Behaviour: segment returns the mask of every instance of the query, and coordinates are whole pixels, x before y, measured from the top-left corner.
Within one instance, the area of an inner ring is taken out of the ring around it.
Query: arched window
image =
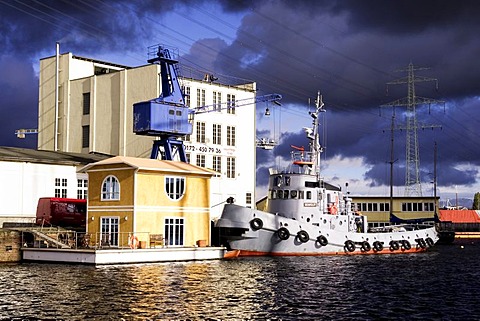
[[[166,193],[170,199],[174,200],[178,200],[183,197],[183,196],[185,192],[185,178],[183,177],[165,177],[165,189]]]
[[[101,199],[104,200],[119,200],[120,198],[120,185],[118,180],[115,176],[109,175],[104,180],[102,186],[102,194]]]

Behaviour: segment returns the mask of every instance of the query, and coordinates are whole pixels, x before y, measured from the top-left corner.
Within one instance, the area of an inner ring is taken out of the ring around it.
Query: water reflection
[[[0,320],[11,318],[82,320],[154,320],[158,319],[225,320],[254,319],[258,320],[383,319],[462,319],[478,319],[480,308],[471,304],[480,293],[480,273],[476,267],[480,248],[473,245],[461,250],[457,246],[445,247],[425,254],[403,255],[337,257],[254,258],[237,260],[110,266],[101,267],[53,264],[14,264],[0,265]]]

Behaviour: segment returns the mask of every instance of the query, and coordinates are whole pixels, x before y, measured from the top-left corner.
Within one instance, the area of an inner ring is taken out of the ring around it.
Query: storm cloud
[[[394,184],[402,185],[402,172],[405,166],[405,147],[406,131],[400,129],[405,123],[405,107],[378,107],[406,96],[407,85],[385,85],[408,75],[403,70],[411,63],[415,66],[429,68],[415,71],[415,76],[438,79],[438,89],[435,81],[417,82],[415,88],[416,95],[446,102],[427,106],[417,106],[418,122],[423,126],[418,133],[422,179],[428,181],[434,167],[434,142],[437,146],[438,183],[444,186],[459,185],[474,186],[479,178],[480,148],[479,122],[480,46],[478,39],[480,28],[480,1],[353,0],[257,1],[92,1],[31,0],[11,1],[0,0],[0,89],[4,94],[0,96],[0,145],[35,147],[35,138],[19,141],[12,133],[17,128],[35,128],[37,123],[38,83],[35,72],[40,58],[53,55],[55,41],[62,41],[62,47],[77,54],[97,58],[111,55],[136,57],[138,64],[145,64],[145,47],[164,41],[184,47],[180,61],[185,70],[202,69],[218,74],[256,81],[259,94],[280,93],[287,108],[306,114],[308,98],[315,98],[318,89],[322,92],[327,111],[324,142],[326,161],[336,158],[361,158],[369,169],[362,176],[372,185],[377,186],[389,184],[385,169],[390,161],[391,119],[395,110],[394,150],[398,175]],[[258,184],[265,185],[266,168],[278,158],[287,159],[291,150],[290,145],[308,145],[301,128],[310,125],[308,117],[298,123],[298,131],[284,130],[279,136],[279,144],[273,152],[258,150]],[[178,15],[199,26],[194,30],[179,30],[164,22],[170,14]],[[199,30],[209,31],[211,36],[197,38],[190,35]],[[206,9],[215,4],[226,16],[213,14]],[[228,20],[231,16],[241,17],[238,28]],[[195,20],[195,14],[202,14],[204,20]],[[433,130],[426,125],[435,125]]]

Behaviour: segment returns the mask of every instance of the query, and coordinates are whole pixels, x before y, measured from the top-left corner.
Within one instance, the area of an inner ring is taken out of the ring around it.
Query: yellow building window
[[[182,198],[185,192],[185,178],[183,177],[165,177],[165,191],[169,198],[173,200],[178,200]]]
[[[102,187],[102,195],[101,199],[104,200],[119,200],[120,198],[120,185],[118,179],[114,176],[111,175],[107,176],[103,182]]]

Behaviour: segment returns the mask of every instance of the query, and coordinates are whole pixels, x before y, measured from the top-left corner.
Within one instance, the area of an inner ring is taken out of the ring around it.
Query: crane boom
[[[38,129],[17,129],[19,130],[15,130],[15,134],[17,137],[18,138],[25,138],[25,135],[30,134],[38,134]]]
[[[280,94],[274,94],[269,94],[260,96],[256,96],[251,98],[241,99],[232,101],[228,101],[210,105],[193,108],[190,108],[194,114],[199,114],[213,112],[231,108],[234,108],[247,105],[255,104],[261,102],[272,102],[277,105],[281,105],[279,101],[283,98]]]

